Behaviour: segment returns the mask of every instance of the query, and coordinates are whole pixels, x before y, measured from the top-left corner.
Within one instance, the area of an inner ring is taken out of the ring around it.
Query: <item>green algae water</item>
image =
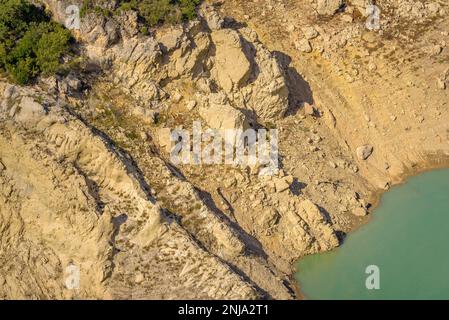
[[[347,236],[342,246],[331,252],[306,257],[298,262],[296,276],[302,292],[307,299],[449,299],[449,169],[432,171],[409,179],[405,184],[393,188],[383,195],[379,206],[374,211],[370,221],[364,226]],[[379,289],[367,289],[366,280],[371,284],[373,279],[377,274],[366,268],[373,265],[378,267],[378,280]]]

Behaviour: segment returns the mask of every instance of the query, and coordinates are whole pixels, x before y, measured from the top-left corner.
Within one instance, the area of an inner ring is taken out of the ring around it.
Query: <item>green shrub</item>
[[[103,9],[109,0],[98,0],[94,1],[90,0],[83,0],[83,4],[80,11],[81,18],[91,11],[101,15],[109,16],[119,11],[125,11],[132,10],[137,12],[141,20],[150,26],[167,23],[170,24],[175,24],[193,19],[196,17],[196,9],[202,0],[127,0],[119,1],[119,7],[115,10]]]
[[[140,17],[151,26],[164,23],[175,24],[192,19],[196,17],[196,8],[199,4],[201,0],[130,0],[128,1],[122,1],[120,4],[120,10],[132,10],[137,11]]]
[[[49,75],[55,73],[60,66],[60,60],[62,53],[67,52],[69,47],[69,43],[71,36],[68,30],[62,28],[61,26],[57,25],[52,32],[44,33],[40,38],[37,44],[37,48],[35,49],[37,62],[41,72],[45,75]]]
[[[180,0],[180,6],[182,15],[184,20],[190,20],[195,18],[196,16],[196,7],[199,5],[200,1],[201,0]]]
[[[142,26],[139,31],[140,31],[140,33],[144,35],[148,35],[149,33],[149,31],[147,27],[146,26]]]
[[[41,9],[23,0],[0,0],[0,69],[8,75],[11,79],[19,84],[27,84],[37,76],[41,74],[48,75],[55,73],[61,65],[60,61],[62,56],[68,51],[70,38],[71,40],[70,32],[57,23],[50,21],[50,17]]]
[[[87,11],[91,10],[90,1],[88,0],[83,0],[83,1],[80,11],[80,16],[81,18],[85,17],[85,15],[89,12]]]

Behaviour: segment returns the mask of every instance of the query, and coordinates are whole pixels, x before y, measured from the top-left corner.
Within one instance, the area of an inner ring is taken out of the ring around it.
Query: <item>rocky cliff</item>
[[[384,36],[365,27],[363,15],[368,2],[358,1],[225,1],[221,4],[206,2],[199,9],[198,19],[175,26],[157,27],[147,35],[141,33],[136,12],[120,11],[110,17],[89,11],[81,20],[80,30],[73,30],[83,59],[80,67],[67,75],[40,79],[36,85],[18,88],[2,80],[0,116],[0,215],[0,293],[4,298],[247,299],[291,299],[299,296],[291,277],[293,262],[305,255],[333,249],[353,227],[365,221],[377,193],[422,168],[447,163],[447,84],[446,47],[441,41],[444,32],[427,28],[436,19],[446,25],[449,21],[443,20],[444,4],[426,5],[418,12],[404,2],[385,1]],[[281,170],[272,176],[259,176],[259,166],[241,166],[172,164],[166,129],[191,128],[193,121],[202,121],[203,126],[215,129],[279,128]],[[423,33],[408,54],[400,45],[403,37],[416,37],[409,28],[410,15],[402,12],[418,13]],[[42,1],[57,21],[65,22],[67,1]],[[81,272],[78,290],[67,285],[68,268],[72,266]],[[421,64],[431,66],[426,71],[418,69]],[[425,49],[432,54],[418,54]]]

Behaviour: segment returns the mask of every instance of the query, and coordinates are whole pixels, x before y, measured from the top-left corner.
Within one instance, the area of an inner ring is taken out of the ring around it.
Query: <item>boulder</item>
[[[159,146],[163,149],[168,153],[170,153],[172,148],[173,143],[171,139],[171,130],[168,128],[162,128],[158,130],[157,135]]]
[[[14,114],[17,121],[24,123],[28,122],[35,123],[39,121],[46,113],[44,107],[39,103],[35,101],[33,97],[25,96],[21,99],[19,108],[15,108]]]
[[[358,207],[352,210],[352,214],[356,216],[363,217],[367,215],[367,212],[365,208],[361,207]]]
[[[206,22],[208,26],[211,30],[218,30],[223,28],[224,24],[224,20],[217,12],[213,7],[208,5],[204,5],[200,10],[200,14]]]
[[[208,104],[204,105],[199,108],[199,112],[200,116],[204,119],[210,128],[215,129],[235,129],[233,130],[240,129],[245,130],[249,128],[249,124],[246,120],[246,118],[242,112],[232,107],[227,99],[224,95],[220,94],[211,94]]]
[[[293,181],[293,177],[291,176],[285,176],[287,177],[277,178],[273,178],[273,179],[275,186],[276,192],[282,192],[288,190]]]
[[[266,209],[262,212],[261,216],[260,223],[263,228],[268,231],[274,228],[279,223],[280,215],[277,210],[273,209],[269,208],[271,209]]]
[[[245,97],[245,103],[247,108],[254,111],[258,120],[262,123],[273,122],[282,118],[285,114],[288,108],[288,100],[289,92],[285,75],[282,69],[274,55],[260,43],[256,43],[256,50],[253,63],[257,66],[258,73],[255,81],[248,88],[247,94]]]
[[[72,74],[69,74],[68,76],[60,81],[59,80],[58,87],[59,91],[63,94],[67,94],[69,95],[79,93],[82,89],[83,86],[82,81]]]
[[[157,35],[156,37],[158,41],[167,52],[170,52],[180,47],[181,45],[182,40],[183,42],[185,36],[184,31],[180,26],[175,26],[177,27],[172,27],[168,29],[163,33]]]
[[[437,79],[437,84],[438,88],[444,90],[448,87],[449,79],[449,68],[447,68]]]
[[[145,279],[144,275],[140,272],[140,271],[136,273],[134,280],[134,282],[138,284],[142,283]]]
[[[368,144],[366,145],[364,145],[357,148],[356,151],[357,157],[361,160],[365,160],[369,158],[373,151],[373,146],[372,146]]]
[[[306,115],[310,115],[312,116],[316,114],[316,110],[314,106],[309,104],[310,103],[305,102],[304,105],[304,114]]]
[[[119,25],[115,20],[107,19],[103,16],[97,15],[94,13],[89,13],[81,20],[80,31],[80,39],[88,43],[90,48],[88,54],[100,55],[104,53],[104,50],[110,47],[114,44],[116,44],[120,37],[119,29]]]
[[[3,94],[3,96],[6,100],[7,99],[13,98],[17,90],[17,88],[13,85],[7,84],[5,87]]]
[[[338,9],[344,4],[344,0],[317,0],[317,12],[322,15],[331,15],[335,14]]]
[[[446,89],[446,85],[445,80],[444,82],[441,78],[437,78],[437,85],[438,89],[444,90]]]
[[[196,107],[197,103],[195,100],[190,100],[186,105],[186,109],[190,111],[191,111]]]
[[[327,222],[325,217],[316,205],[311,201],[305,198],[300,204],[298,210],[299,216],[309,225],[310,231],[316,239],[319,245],[321,250],[329,250],[338,246],[339,242],[337,237],[331,225]]]
[[[371,4],[372,4],[372,0],[351,0],[351,5],[354,6],[364,17],[366,14],[366,7]]]
[[[303,52],[308,53],[312,52],[312,47],[309,41],[305,38],[300,40],[296,43],[296,47],[299,51]]]
[[[310,40],[316,38],[319,34],[317,30],[312,26],[308,26],[302,29],[302,30],[306,39]]]
[[[246,57],[240,36],[235,30],[227,29],[213,31],[211,34],[212,40],[215,45],[215,63],[212,71],[216,78],[220,87],[229,93],[234,89],[240,88],[247,81],[250,71],[251,64]]]
[[[43,85],[44,89],[48,91],[47,92],[54,94],[56,94],[58,91],[58,81],[56,77],[54,76],[48,76],[50,77],[41,78],[40,80],[40,84]]]

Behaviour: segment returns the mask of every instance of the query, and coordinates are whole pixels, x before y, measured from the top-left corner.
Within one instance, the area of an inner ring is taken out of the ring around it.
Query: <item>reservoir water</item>
[[[305,257],[298,262],[296,277],[299,282],[301,290],[307,299],[449,299],[449,169],[431,171],[409,179],[405,184],[393,188],[382,196],[380,204],[374,211],[368,223],[347,236],[342,246],[331,252]]]

